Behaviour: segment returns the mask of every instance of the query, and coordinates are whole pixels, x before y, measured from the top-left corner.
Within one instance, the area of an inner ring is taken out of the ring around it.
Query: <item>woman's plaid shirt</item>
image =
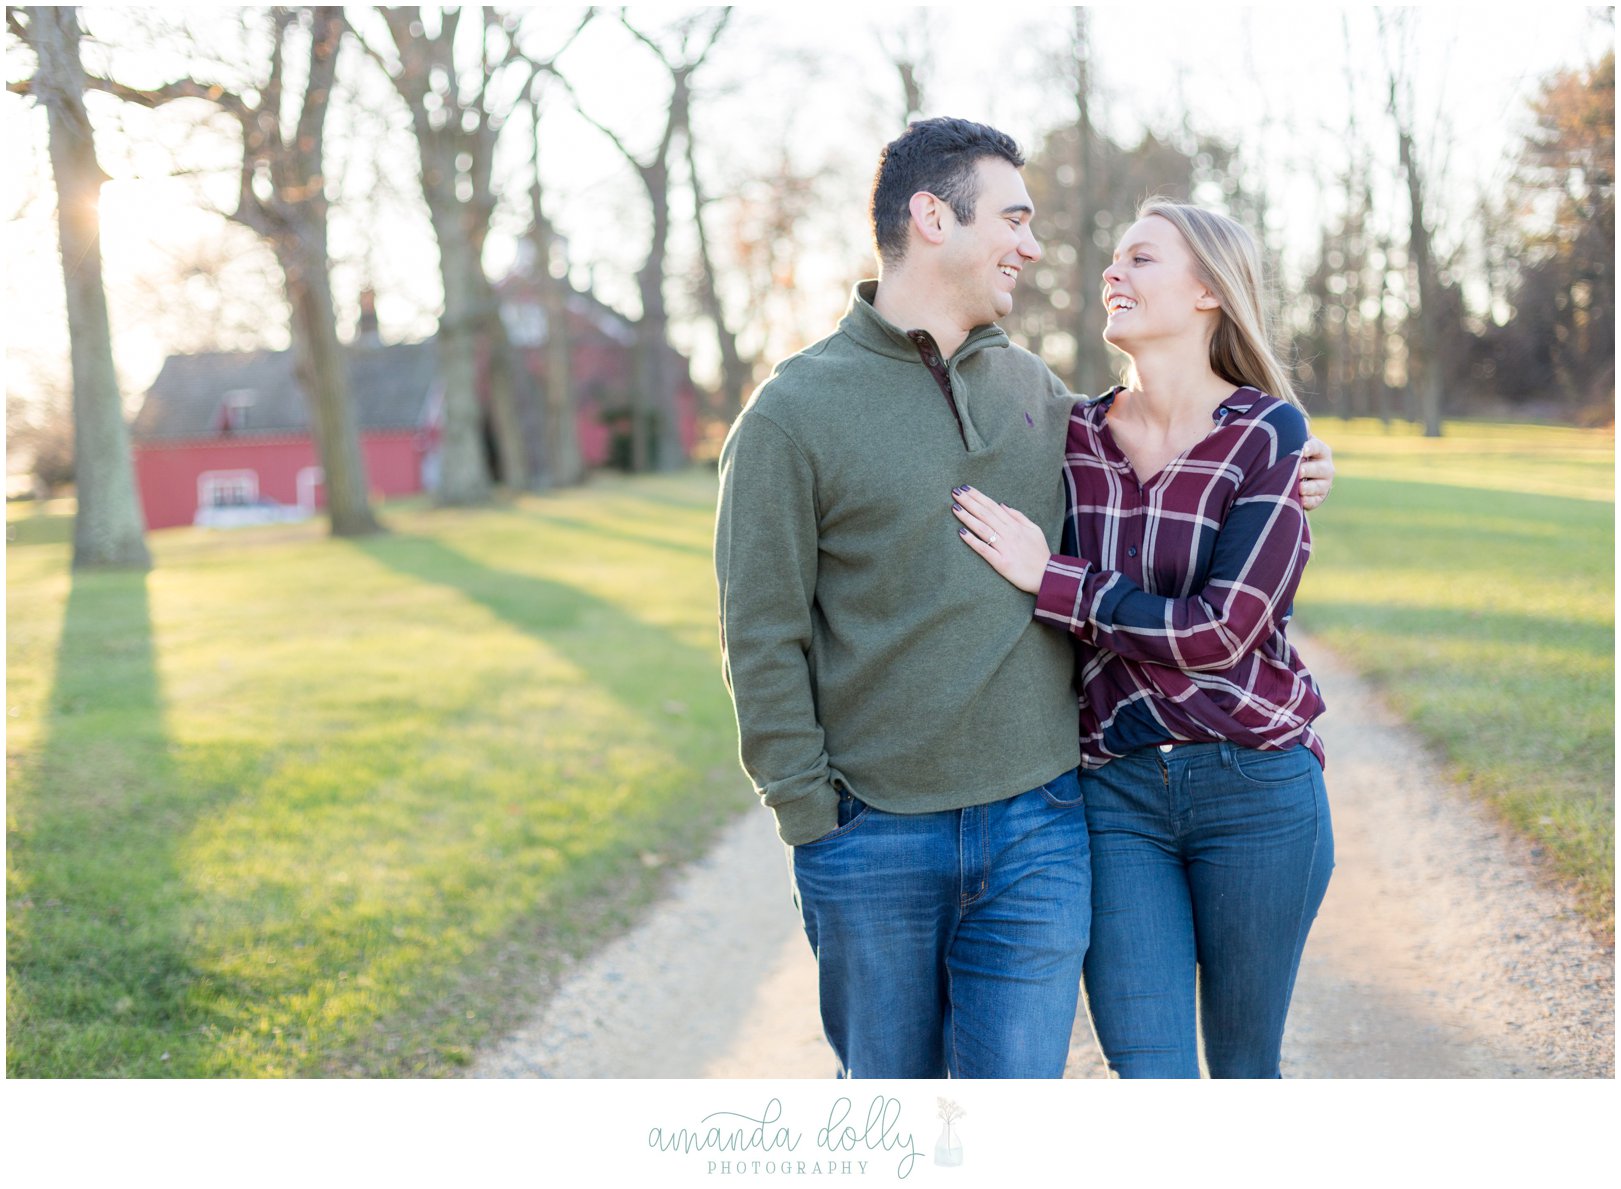
[[[1119,388],[1076,407],[1069,426],[1065,473],[1068,501],[1063,554],[1050,558],[1037,598],[1035,618],[1070,631],[1076,641],[1083,766],[1096,767],[1137,748],[1169,742],[1229,741],[1244,747],[1276,749],[1305,745],[1323,762],[1323,746],[1310,724],[1325,709],[1318,687],[1284,636],[1293,598],[1312,546],[1298,494],[1300,451],[1308,435],[1304,417],[1293,405],[1250,388],[1240,388],[1216,410],[1210,435],[1141,484],[1104,421]]]

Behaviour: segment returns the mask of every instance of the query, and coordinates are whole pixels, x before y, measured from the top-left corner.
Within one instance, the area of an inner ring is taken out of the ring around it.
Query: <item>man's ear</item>
[[[926,191],[920,191],[913,194],[908,205],[913,227],[926,242],[937,244],[943,242],[945,231],[945,220],[950,217],[949,207],[936,196]]]

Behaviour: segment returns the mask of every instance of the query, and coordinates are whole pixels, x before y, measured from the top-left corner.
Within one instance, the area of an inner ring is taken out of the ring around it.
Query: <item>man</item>
[[[1005,133],[960,119],[921,120],[883,150],[871,207],[881,279],[859,283],[836,333],[782,363],[733,426],[723,450],[715,548],[725,675],[737,709],[743,763],[789,847],[796,896],[818,965],[822,1022],[845,1077],[1061,1077],[1089,932],[1090,857],[1077,767],[1078,735],[1070,640],[1032,622],[1030,601],[959,545],[950,492],[966,483],[1030,514],[1056,543],[1062,516],[1061,459],[1073,397],[1037,357],[1012,345],[995,321],[1008,315],[1020,270],[1040,259],[1018,146]]]

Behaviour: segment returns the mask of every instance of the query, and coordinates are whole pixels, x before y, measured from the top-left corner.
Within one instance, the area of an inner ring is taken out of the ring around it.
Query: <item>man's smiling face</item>
[[[1034,208],[1019,170],[1006,160],[987,156],[976,163],[979,188],[973,223],[963,225],[947,212],[947,293],[942,295],[950,304],[954,318],[965,330],[997,321],[1011,313],[1013,291],[1023,267],[1040,259],[1042,252],[1029,227]]]

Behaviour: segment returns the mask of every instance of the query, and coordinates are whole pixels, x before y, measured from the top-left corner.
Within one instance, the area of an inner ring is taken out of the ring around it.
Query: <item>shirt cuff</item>
[[[1086,619],[1081,603],[1084,593],[1085,579],[1091,569],[1090,564],[1083,559],[1052,555],[1049,559],[1036,595],[1035,618],[1071,625],[1084,623]]]
[[[778,837],[786,844],[795,846],[813,842],[830,833],[838,827],[839,795],[829,782],[824,787],[796,799],[771,807],[776,819]]]

